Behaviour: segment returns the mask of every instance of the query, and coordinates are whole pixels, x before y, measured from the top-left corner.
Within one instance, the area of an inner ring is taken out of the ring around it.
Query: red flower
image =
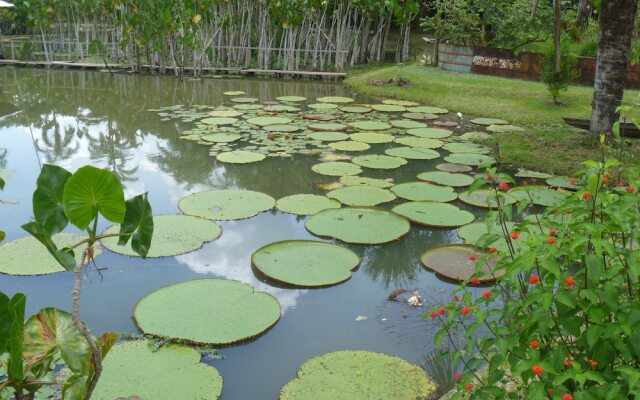
[[[590,199],[592,196],[590,192],[584,192],[582,196],[583,199],[586,200]]]
[[[482,296],[485,298],[490,298],[491,296],[491,291],[487,290],[484,290]]]
[[[549,234],[552,236],[557,236],[557,230],[555,229],[550,229]]]
[[[480,284],[480,279],[476,277],[472,277],[470,280],[470,283],[475,285]]]
[[[530,347],[535,349],[539,348],[540,344],[540,342],[536,340],[532,340],[529,345],[530,345]]]
[[[486,250],[490,253],[494,253],[498,250],[494,247],[490,247]]]
[[[574,400],[574,398],[572,394],[567,393],[562,395],[562,400]]]
[[[574,177],[570,177],[568,181],[570,182],[568,183],[575,184],[578,182],[576,178]]]
[[[438,310],[438,314],[440,315],[444,315],[446,313],[446,309],[445,308],[441,308]]]
[[[627,191],[625,192],[632,193],[635,191],[635,188],[632,186],[627,186],[625,190]]]
[[[565,278],[565,282],[567,285],[567,287],[572,287],[575,283],[575,281],[573,277],[570,276]]]
[[[469,260],[474,261],[478,258],[477,257],[476,255],[470,255],[468,258]]]
[[[502,182],[499,184],[499,188],[504,191],[506,191],[510,188],[509,187],[508,183],[504,182]]]
[[[556,238],[553,236],[551,236],[547,238],[546,241],[549,244],[554,244],[556,242]]]
[[[566,359],[564,363],[566,367],[570,367],[572,365],[572,361],[570,359]]]
[[[470,308],[466,306],[462,307],[461,311],[462,315],[468,315],[470,312]]]
[[[511,238],[515,240],[517,240],[518,239],[520,234],[518,233],[520,232],[515,231],[511,233]]]
[[[603,176],[602,182],[605,184],[609,183],[609,178],[605,176],[604,178]]]
[[[618,187],[622,187],[626,186],[625,182],[621,182],[623,181],[619,182],[615,185]]]
[[[592,367],[596,367],[598,364],[598,362],[594,360],[590,359],[588,362],[588,364]]]
[[[532,275],[529,279],[529,283],[532,285],[536,285],[540,280],[539,276],[537,275]]]
[[[459,380],[462,379],[463,375],[463,374],[459,372],[455,372],[457,373],[454,373],[453,377],[455,380]]]
[[[437,314],[435,311],[433,311],[429,314],[431,318],[436,318]]]
[[[474,384],[473,383],[469,383],[465,386],[465,390],[468,392],[471,392],[473,390],[474,386]]]
[[[538,365],[534,365],[532,368],[533,373],[538,376],[540,376],[543,372],[544,371],[542,367]]]

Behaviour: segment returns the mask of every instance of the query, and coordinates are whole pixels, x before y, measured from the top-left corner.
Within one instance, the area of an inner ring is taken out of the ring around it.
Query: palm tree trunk
[[[601,3],[599,19],[600,29],[598,54],[595,77],[590,130],[592,141],[600,133],[610,130],[620,115],[615,111],[622,101],[627,71],[630,61],[629,55],[638,5],[638,0],[606,0]]]

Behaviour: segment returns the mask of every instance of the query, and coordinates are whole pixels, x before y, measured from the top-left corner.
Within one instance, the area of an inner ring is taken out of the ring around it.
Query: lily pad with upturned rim
[[[337,162],[328,162],[316,164],[311,167],[312,171],[313,171],[322,175],[333,176],[342,176],[357,175],[361,173],[362,171],[361,167],[352,163],[336,161]]]
[[[485,164],[494,164],[497,162],[493,157],[481,154],[459,153],[455,153],[443,158],[447,161],[451,163],[467,165],[473,166],[477,166]]]
[[[288,133],[300,131],[302,128],[298,126],[291,124],[276,124],[274,125],[267,125],[262,127],[262,129],[268,132],[273,132]]]
[[[466,174],[460,173],[453,173],[442,171],[427,171],[417,175],[417,178],[424,181],[436,184],[441,185],[456,187],[463,187],[471,185],[475,179],[471,176]]]
[[[411,201],[451,202],[459,197],[452,187],[431,184],[424,182],[408,182],[396,185],[390,189],[399,197]]]
[[[318,110],[324,110],[335,109],[339,107],[337,104],[325,103],[315,103],[313,104],[308,104],[307,107]]]
[[[249,124],[261,126],[274,125],[279,125],[288,124],[292,122],[292,120],[288,118],[280,117],[253,117],[255,118],[250,118],[246,120]]]
[[[376,187],[360,185],[355,186],[348,186],[331,191],[327,193],[327,197],[334,199],[345,205],[352,206],[369,207],[392,201],[396,199],[396,195],[388,190]]]
[[[340,132],[348,130],[348,126],[340,123],[315,123],[307,126],[309,130],[318,131],[338,131]]]
[[[471,192],[473,193],[465,192],[459,193],[459,200],[467,204],[478,207],[485,208],[496,208],[497,206],[496,194],[490,190],[482,189]],[[509,204],[514,204],[516,200],[513,195],[507,194],[503,194],[501,202],[502,205]]]
[[[407,111],[415,113],[434,114],[446,114],[450,111],[449,110],[442,108],[437,107],[421,106],[418,106],[414,107],[409,107]]]
[[[545,182],[550,186],[558,188],[573,190],[577,190],[580,186],[576,184],[578,180],[576,178],[572,178],[567,176],[554,176],[546,179]]]
[[[495,277],[499,276],[498,271],[494,272],[495,266],[497,261],[497,257],[480,252],[474,246],[468,245],[446,245],[433,248],[428,250],[422,254],[421,259],[422,264],[428,269],[447,280],[458,282],[466,281],[473,277],[477,277],[482,282],[486,283],[495,281]],[[475,262],[469,259],[470,256],[476,256]]]
[[[319,131],[317,132],[313,132],[307,135],[307,137],[313,140],[326,141],[344,141],[345,139],[349,139],[349,135],[345,133],[341,132],[329,131]]]
[[[506,125],[509,123],[506,121],[501,119],[491,118],[476,118],[469,121],[472,123],[478,125],[488,126],[493,125]]]
[[[354,133],[350,135],[350,139],[354,141],[359,142],[370,144],[377,144],[388,143],[394,141],[395,136],[382,133],[368,132],[357,132],[359,133]]]
[[[326,96],[328,97],[324,97],[318,98],[315,100],[321,103],[350,103],[354,101],[354,99],[346,97],[330,96]]]
[[[445,138],[450,136],[454,133],[450,130],[439,128],[416,128],[407,130],[407,133],[414,136],[424,138],[434,139],[438,139]]]
[[[375,105],[371,105],[371,108],[376,111],[383,112],[402,112],[406,111],[406,107],[402,106],[387,104],[373,104]]]
[[[349,207],[345,208],[325,210],[311,217],[306,221],[305,226],[312,234],[323,237],[331,237],[348,243],[361,244],[380,244],[397,240],[409,232],[411,224],[404,218],[388,211],[368,208],[355,208]]]
[[[209,117],[201,120],[200,122],[207,125],[221,126],[226,125],[231,125],[235,124],[238,120],[237,118],[227,117]]]
[[[393,120],[389,121],[393,127],[403,129],[422,129],[427,127],[428,126],[424,123],[413,120],[407,119],[403,120]]]
[[[244,114],[240,112],[235,110],[214,110],[206,113],[212,117],[238,117],[243,115]]]
[[[403,216],[413,222],[423,225],[435,227],[456,227],[468,224],[474,221],[475,217],[472,213],[460,209],[452,204],[436,202],[420,201],[413,201],[398,205],[392,209],[393,212]]]
[[[561,191],[539,186],[518,186],[520,187],[515,187],[508,192],[512,196],[519,201],[525,200],[533,203],[534,204],[546,207],[557,206],[569,195],[569,191]]]
[[[373,110],[369,107],[361,106],[345,106],[347,107],[342,107],[341,106],[340,111],[348,113],[362,114],[367,113],[372,111]]]
[[[396,105],[397,105],[405,107],[412,107],[419,106],[419,103],[418,103],[414,101],[403,100],[393,99],[386,99],[381,101],[383,104]]]
[[[249,151],[241,150],[233,150],[235,151],[225,152],[219,153],[216,157],[217,160],[222,162],[236,164],[245,164],[254,162],[258,162],[263,160],[267,157],[263,154]]]
[[[436,169],[440,171],[454,173],[463,173],[472,171],[473,169],[471,166],[459,164],[449,163],[444,163],[436,165]]]
[[[224,189],[220,190],[213,190],[194,193],[182,198],[178,203],[179,209],[186,214],[214,220],[234,220],[248,218],[252,217],[262,212],[272,209],[275,205],[275,200],[270,196],[260,192],[245,190]]]
[[[267,277],[283,283],[300,287],[321,287],[338,284],[347,280],[351,277],[353,271],[360,263],[360,257],[351,250],[338,245],[316,241],[304,240],[288,240],[269,244],[255,251],[251,258],[253,266]]]
[[[369,178],[365,177],[355,176],[344,176],[339,179],[340,183],[346,186],[368,186],[382,188],[389,188],[394,186],[393,179],[390,178],[386,179]]]
[[[308,100],[304,97],[300,96],[280,96],[282,97],[277,97],[276,100],[284,102],[302,102]]]
[[[387,130],[392,128],[392,126],[386,122],[378,121],[356,121],[348,124],[354,128],[366,131],[376,131]]]
[[[214,133],[210,134],[202,135],[201,139],[207,142],[222,143],[227,143],[235,141],[240,139],[241,137],[240,135],[229,133]]]
[[[245,95],[245,92],[243,91],[229,91],[222,93],[226,96],[238,96]]]
[[[446,143],[443,147],[443,149],[452,153],[457,153],[480,154],[487,154],[491,152],[491,149],[485,146],[478,144],[470,142],[453,142],[451,143]]]
[[[134,310],[134,318],[138,327],[145,334],[178,342],[219,346],[237,343],[251,339],[265,332],[279,320],[281,311],[279,301],[265,292],[256,292],[250,285],[237,281],[222,279],[199,279],[166,286],[147,295],[139,301]]]
[[[313,215],[326,209],[335,208],[340,208],[341,206],[339,201],[328,198],[325,196],[310,194],[294,194],[296,195],[287,196],[277,200],[275,207],[282,212],[299,215]]]
[[[442,141],[435,139],[415,137],[401,137],[395,139],[395,142],[406,146],[413,147],[421,148],[434,149],[442,147],[444,144]]]
[[[374,154],[370,155],[366,155],[354,157],[352,160],[352,163],[366,168],[375,169],[395,169],[407,164],[407,160],[403,159],[403,158],[384,155],[377,155]]]
[[[518,171],[513,175],[517,176],[515,177],[526,178],[545,179],[553,177],[553,175],[546,173],[539,172],[522,169],[518,169]]]
[[[238,97],[236,98],[232,98],[231,101],[235,103],[247,104],[248,103],[254,103],[258,102],[258,99],[257,98],[247,97]]]
[[[348,141],[333,142],[328,144],[333,150],[346,151],[348,152],[350,151],[357,152],[364,151],[370,149],[370,145],[366,143],[347,140]]]
[[[441,154],[436,151],[431,149],[422,148],[402,147],[396,147],[385,150],[385,154],[396,157],[400,157],[405,159],[422,160],[429,160],[438,158]]]

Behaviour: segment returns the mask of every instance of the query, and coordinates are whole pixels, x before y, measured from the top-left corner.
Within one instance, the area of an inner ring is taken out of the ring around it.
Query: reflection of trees
[[[35,139],[35,145],[38,151],[43,153],[47,162],[53,164],[68,159],[77,152],[80,146],[76,136],[77,128],[72,126],[67,126],[63,129],[58,121],[55,112],[45,116],[41,126],[41,133],[39,137]]]
[[[107,131],[98,133],[96,138],[91,133],[87,133],[86,137],[88,141],[88,149],[91,155],[92,160],[104,158],[109,169],[122,181],[136,181],[135,176],[138,170],[138,165],[131,167],[127,165],[131,159],[127,154],[129,149],[138,145],[135,135],[128,135],[122,134],[112,120],[108,118],[107,123]]]
[[[6,167],[7,163],[8,149],[4,148],[0,148],[0,168],[2,168]]]

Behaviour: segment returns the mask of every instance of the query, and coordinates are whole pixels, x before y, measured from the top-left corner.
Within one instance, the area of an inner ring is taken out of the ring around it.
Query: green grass
[[[502,162],[515,168],[524,168],[559,174],[570,174],[579,169],[581,161],[599,157],[599,150],[585,145],[584,132],[569,127],[562,121],[563,116],[590,118],[592,87],[572,86],[560,96],[561,105],[554,104],[543,83],[469,74],[456,73],[418,65],[395,65],[362,68],[350,71],[346,84],[351,86],[361,93],[373,96],[398,98],[417,101],[423,104],[447,108],[453,112],[462,112],[467,120],[476,116],[500,118],[525,128],[525,132],[494,134],[493,144]],[[394,78],[400,76],[411,81],[408,86],[371,86],[370,81]],[[626,91],[625,100],[635,103],[640,102],[640,91]],[[640,142],[634,139],[630,147],[636,154],[640,154]],[[631,113],[630,117],[640,122],[640,106]]]

